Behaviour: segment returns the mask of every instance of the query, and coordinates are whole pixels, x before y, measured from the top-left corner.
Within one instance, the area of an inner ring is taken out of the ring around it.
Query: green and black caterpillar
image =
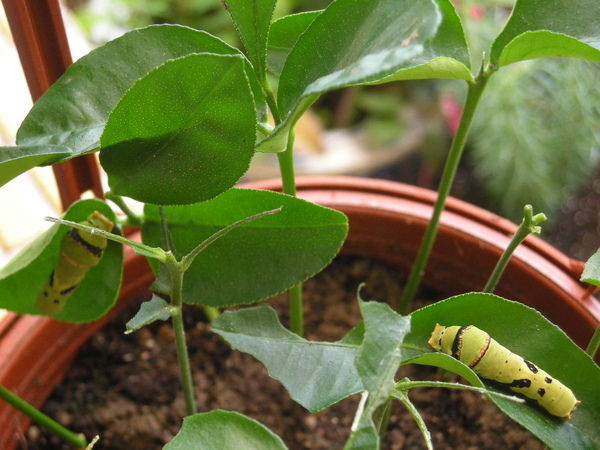
[[[107,240],[104,236],[77,229],[71,229],[63,238],[61,242],[60,255],[57,263],[53,269],[48,280],[38,294],[36,300],[35,307],[43,313],[50,316],[54,315],[61,311],[69,298],[91,268],[98,264],[107,245]],[[113,230],[113,223],[96,210],[85,220],[80,223],[109,232]]]
[[[570,418],[575,407],[579,402],[569,388],[532,363],[511,352],[490,337],[488,333],[473,326],[462,327],[458,326],[447,327],[436,324],[435,328],[428,343],[433,349],[450,355],[467,365],[483,378],[489,379],[505,385],[514,391],[534,400],[551,414],[563,418]]]

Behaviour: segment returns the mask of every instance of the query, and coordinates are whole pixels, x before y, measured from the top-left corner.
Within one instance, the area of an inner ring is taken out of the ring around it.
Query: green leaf
[[[545,57],[576,57],[600,63],[600,3],[596,0],[549,0],[542,2],[538,0],[518,0],[504,29],[493,43],[490,56],[491,64],[501,67],[516,62],[524,60]]]
[[[436,0],[442,15],[442,21],[435,36],[430,41],[425,43],[423,53],[399,67],[398,72],[387,78],[378,81],[373,84],[379,84],[391,81],[415,79],[432,79],[436,78],[449,79],[458,79],[472,81],[470,56],[464,30],[455,9],[450,0]]]
[[[283,206],[283,210],[276,214],[256,219],[233,230],[210,245],[196,258],[184,275],[184,302],[219,307],[253,303],[284,291],[310,277],[326,266],[339,251],[347,232],[347,218],[339,212],[279,193],[246,189],[232,189],[211,201],[184,207],[164,207],[166,218],[179,254],[185,255],[207,238],[219,230],[241,219]],[[160,219],[158,207],[146,205],[145,222],[142,228],[143,242],[151,246],[160,245]]]
[[[269,34],[267,60],[267,65],[270,72],[277,76],[281,74],[286,58],[296,43],[299,37],[309,26],[321,11],[311,11],[285,16],[272,23],[270,29]]]
[[[0,187],[16,177],[36,166],[42,165],[70,154],[63,146],[54,146],[46,145],[44,146],[27,146],[5,147],[0,147]]]
[[[94,50],[71,65],[65,73],[35,104],[20,127],[17,137],[17,144],[34,146],[61,145],[71,150],[70,158],[99,148],[99,139],[109,114],[119,100],[135,81],[166,61],[196,52],[208,52],[226,54],[240,54],[237,50],[209,34],[178,25],[158,25],[132,31]]]
[[[190,55],[166,62],[135,83],[123,97],[110,115],[101,139],[100,162],[108,174],[110,187],[114,194],[128,196],[142,202],[161,205],[190,204],[211,199],[233,186],[247,170],[253,154],[256,135],[256,117],[253,98],[245,73],[245,59],[238,55],[203,54]]]
[[[131,333],[158,320],[164,321],[169,319],[171,312],[171,307],[168,302],[154,294],[150,300],[142,303],[140,309],[132,319],[127,322],[126,327],[126,334]]]
[[[266,78],[266,65],[267,43],[269,32],[270,23],[277,0],[227,0],[227,8],[232,18],[234,25],[243,44],[249,59],[256,71],[258,80],[262,80]]]
[[[283,450],[287,448],[281,439],[257,421],[238,413],[220,410],[214,410],[207,413],[197,414],[184,418],[182,429],[164,448],[164,450],[174,450],[178,449],[195,450]]]
[[[344,398],[362,390],[362,384],[353,362],[358,349],[356,345],[345,344],[341,341],[334,343],[308,341],[284,328],[280,323],[274,310],[268,306],[262,305],[256,307],[224,312],[213,322],[211,329],[226,340],[233,348],[250,354],[263,363],[268,370],[270,376],[282,383],[288,391],[291,398],[313,413],[319,411]]]
[[[406,335],[410,330],[410,317],[403,317],[394,312],[387,304],[373,301],[367,303],[359,299],[359,305],[364,321],[365,332],[363,341],[356,358],[356,365],[365,389],[369,391],[371,398],[375,398],[375,407],[387,400],[389,392],[392,388],[394,383],[394,376],[400,363],[400,345]]]
[[[600,287],[600,249],[595,254],[591,256],[585,264],[583,272],[581,277],[581,281]]]
[[[596,425],[600,414],[600,369],[584,351],[579,348],[559,329],[531,308],[490,294],[472,293],[454,297],[411,313],[411,329],[402,346],[403,363],[417,362],[431,364],[415,357],[432,353],[427,342],[436,323],[447,326],[458,325],[474,325],[487,332],[497,341],[512,351],[537,365],[570,388],[581,402],[569,420],[561,421],[531,403],[519,404],[492,396],[489,398],[495,403],[510,417],[528,429],[551,448],[597,448],[600,444],[600,428]],[[492,382],[482,380],[488,389],[499,390]]]
[[[353,431],[344,449],[379,448],[379,436],[372,418],[377,408],[387,401],[394,386],[394,377],[400,364],[401,358],[399,348],[405,336],[410,330],[410,318],[401,316],[394,312],[387,304],[372,301],[367,303],[359,299],[359,305],[364,319],[365,335],[356,357],[355,364],[360,375],[364,390],[368,391],[369,397],[360,419],[357,429]]]
[[[181,263],[185,271],[189,267],[198,255],[202,252],[209,246],[235,229],[254,220],[280,212],[283,207],[282,205],[281,207],[271,210],[264,211],[241,219],[219,230],[207,238],[189,253],[183,257]]]
[[[0,271],[0,307],[23,314],[42,315],[34,306],[37,295],[48,279],[59,257],[62,237],[69,231],[69,227],[54,225],[27,246],[4,267]],[[108,240],[108,244],[98,265],[90,269],[86,276],[68,300],[65,307],[54,318],[69,322],[89,322],[102,316],[108,312],[116,301],[121,283],[123,254],[121,245]],[[116,217],[108,205],[98,199],[80,200],[73,204],[64,215],[64,219],[79,222],[84,220],[94,211],[98,211],[116,224]],[[120,234],[116,227],[113,233]]]
[[[158,293],[163,294],[171,298],[173,294],[173,283],[171,273],[165,264],[160,262],[158,263],[154,263],[154,270],[156,274],[156,278],[150,288],[154,292]],[[153,265],[153,263],[149,264]]]
[[[372,420],[367,420],[364,415],[357,427],[352,433],[345,445],[343,450],[378,450],[380,447],[380,439]]]
[[[432,0],[416,2],[409,0],[380,0],[376,2],[366,2],[362,0],[337,0],[318,15],[299,39],[287,58],[280,77],[278,93],[279,111],[284,120],[258,147],[259,151],[276,152],[284,150],[290,129],[320,94],[343,87],[376,82],[392,75],[423,52],[425,43],[433,37],[441,21],[441,15],[437,6]]]

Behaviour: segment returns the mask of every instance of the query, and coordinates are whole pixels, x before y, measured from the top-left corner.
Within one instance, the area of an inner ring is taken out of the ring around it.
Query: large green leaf
[[[257,421],[238,413],[220,410],[215,410],[207,413],[197,414],[184,418],[182,429],[164,448],[164,450],[174,450],[178,449],[197,450],[283,450],[287,448],[281,439]]]
[[[551,448],[598,448],[600,444],[600,428],[597,421],[600,416],[600,368],[559,329],[534,310],[519,303],[509,301],[490,294],[473,293],[454,297],[419,310],[412,313],[411,331],[403,343],[402,356],[405,363],[419,362],[425,364],[439,365],[435,362],[415,358],[432,353],[427,342],[436,323],[447,326],[456,325],[474,325],[486,331],[497,341],[515,353],[536,364],[569,387],[580,401],[571,419],[564,421],[555,418],[536,406],[519,404],[490,395],[491,400],[513,419],[528,429]],[[499,388],[491,382],[481,380],[491,390]]]
[[[241,309],[237,311],[228,311],[219,316],[213,323],[211,329],[226,340],[233,348],[250,354],[263,363],[273,378],[281,382],[287,390],[291,398],[310,411],[317,412],[346,397],[364,389],[354,363],[359,345],[339,341],[334,343],[308,341],[284,328],[279,321],[274,310],[268,306],[262,305],[256,307]]]
[[[18,131],[17,140],[18,145],[63,145],[72,151],[71,157],[97,149],[99,145],[99,139],[109,114],[118,101],[134,82],[165,61],[197,52],[209,52],[227,54],[240,54],[237,50],[211,35],[185,27],[173,25],[159,25],[132,31],[94,50],[71,65],[65,73],[35,104]]]
[[[42,289],[59,257],[62,237],[69,231],[68,227],[54,225],[27,246],[0,271],[0,307],[20,313],[38,315],[42,314],[34,306],[37,294]],[[70,322],[89,322],[102,316],[114,305],[120,288],[122,271],[122,245],[108,240],[108,244],[98,265],[92,268],[68,300],[65,307],[53,318]],[[91,199],[74,203],[64,215],[64,219],[79,222],[85,220],[93,211],[97,211],[116,223],[116,217],[108,205],[99,200]],[[112,232],[118,234],[119,230],[115,228]]]
[[[400,67],[397,73],[375,83],[382,83],[397,80],[441,78],[472,80],[472,75],[470,71],[470,57],[465,35],[462,25],[454,7],[449,0],[436,0],[441,12],[442,19],[437,32],[431,41],[425,43],[423,53],[405,63],[405,68]],[[269,48],[268,61],[269,69],[276,75],[280,74],[286,59],[299,37],[308,27],[321,11],[312,12],[289,15],[277,20],[272,24],[269,37]]]
[[[369,422],[375,408],[385,400],[393,386],[393,379],[400,362],[399,345],[409,329],[409,319],[399,316],[386,305],[378,302],[361,303],[361,310],[365,318],[365,325],[352,331],[342,340],[335,342],[320,342],[308,341],[284,328],[279,321],[273,309],[266,305],[234,311],[225,312],[212,323],[212,330],[224,338],[235,348],[252,355],[264,364],[272,377],[280,381],[286,388],[293,399],[312,412],[317,412],[348,396],[366,389],[370,395],[368,406],[365,410],[365,421]]]
[[[227,8],[232,18],[235,27],[243,44],[249,59],[256,71],[258,80],[263,80],[266,78],[267,50],[267,45],[270,23],[277,0],[227,0]]]
[[[115,194],[128,196],[142,202],[162,205],[189,204],[208,200],[231,188],[247,170],[254,151],[256,132],[256,116],[253,98],[245,73],[245,59],[239,55],[222,55],[202,53],[190,55],[164,63],[136,82],[123,97],[110,115],[101,139],[100,161],[107,173],[110,187]]]
[[[339,251],[347,232],[347,218],[341,213],[283,194],[245,189],[233,189],[211,201],[184,207],[165,207],[165,213],[177,253],[183,256],[217,231],[241,219],[283,206],[282,211],[270,216],[254,220],[233,230],[210,245],[196,258],[184,276],[184,302],[220,307],[232,305],[253,303],[284,291],[308,278],[324,268]],[[145,222],[142,229],[144,243],[153,246],[160,246],[160,217],[158,207],[147,206],[145,210]]]
[[[5,147],[0,147],[0,187],[16,177],[32,168],[60,158],[69,155],[70,151],[61,146],[41,145],[43,146],[27,146]]]
[[[268,68],[270,72],[278,76],[280,75],[288,55],[296,43],[299,37],[309,26],[321,11],[311,11],[285,16],[272,23],[269,32],[267,62]]]
[[[284,150],[290,129],[320,94],[347,86],[376,82],[392,75],[423,52],[425,43],[433,37],[441,21],[439,9],[433,0],[424,0],[417,2],[409,0],[381,0],[370,2],[359,0],[337,0],[318,15],[298,40],[287,58],[280,77],[278,93],[279,113],[285,119],[258,147],[259,151],[276,152]]]
[[[518,0],[504,29],[496,39],[491,49],[490,60],[492,64],[499,67],[523,60],[545,57],[576,57],[600,63],[600,2],[596,0]]]

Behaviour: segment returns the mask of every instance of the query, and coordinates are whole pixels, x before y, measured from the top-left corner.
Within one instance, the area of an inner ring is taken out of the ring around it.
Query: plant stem
[[[101,229],[79,223],[66,220],[49,217],[45,217],[44,220],[73,228],[78,229],[94,234],[100,234],[108,239],[131,247],[135,253],[148,257],[156,259],[161,262],[165,262],[165,253],[163,249],[159,248],[150,247],[146,245],[106,231]]]
[[[118,206],[127,217],[129,224],[135,226],[140,226],[142,222],[140,216],[136,214],[130,209],[121,196],[115,194],[109,191],[104,194],[106,199],[110,200]]]
[[[391,399],[388,399],[384,404],[379,406],[375,411],[373,419],[379,434],[380,440],[383,441],[386,435],[391,415],[391,411],[392,407]]]
[[[428,450],[433,450],[433,446],[431,436],[429,431],[422,417],[414,405],[410,400],[406,392],[404,391],[393,391],[393,397],[398,400],[404,405],[411,415],[415,421],[422,434],[426,444]]]
[[[281,175],[283,193],[294,196],[296,195],[296,191],[294,167],[293,156],[293,147],[295,136],[294,132],[290,130],[286,150],[277,154]]]
[[[269,110],[270,110],[273,117],[275,124],[281,123],[281,119],[278,108],[274,93],[271,86],[266,76],[261,84],[263,89]]]
[[[586,353],[592,358],[594,358],[594,356],[600,347],[600,324],[596,329],[586,349]]]
[[[182,305],[183,305],[182,291],[183,283],[183,271],[180,264],[178,264],[172,254],[168,253],[169,257],[166,264],[170,271],[172,287],[172,296],[171,303],[174,308],[171,316],[173,327],[175,343],[185,402],[187,415],[192,415],[197,413],[191,369],[185,336]]]
[[[64,427],[57,422],[50,418],[6,388],[0,385],[0,398],[5,401],[16,409],[22,412],[38,424],[43,426],[56,435],[67,442],[75,448],[85,448],[87,445],[87,439],[81,434],[75,434]]]
[[[434,388],[443,388],[467,390],[494,396],[512,401],[516,403],[523,403],[526,401],[519,397],[489,390],[485,388],[457,383],[434,381],[411,381],[405,378],[396,383],[396,384],[390,395],[391,397],[402,401],[402,396],[405,396],[410,389],[427,387]]]
[[[296,190],[294,169],[293,160],[293,154],[294,132],[291,130],[288,140],[287,146],[285,151],[277,154],[278,158],[281,175],[283,192],[289,195],[296,196]],[[290,305],[289,304],[290,330],[300,336],[303,336],[303,312],[302,289],[302,283],[292,287],[288,292]]]
[[[513,237],[501,256],[487,282],[482,292],[489,293],[493,292],[502,274],[515,250],[530,233],[539,234],[541,229],[537,224],[546,220],[546,216],[543,214],[539,214],[533,216],[531,204],[524,207],[524,217]]]
[[[244,224],[257,219],[280,212],[283,206],[275,209],[262,212],[239,220],[221,229],[210,236],[202,242],[181,259],[181,267],[182,271],[187,270],[197,256],[212,243],[224,236],[234,229]]]
[[[293,146],[295,138],[294,130],[289,133],[285,151],[281,152],[277,154],[281,177],[283,193],[296,197],[296,190],[295,175],[293,157]],[[289,301],[290,330],[300,336],[303,336],[303,321],[302,283],[294,286],[288,291]],[[266,81],[263,86],[268,104],[276,124],[281,123],[281,119],[274,96],[269,84]]]
[[[476,80],[468,85],[468,89],[460,121],[452,142],[451,146],[441,178],[438,190],[438,194],[431,218],[426,229],[421,245],[398,304],[398,313],[406,314],[419,286],[422,277],[437,234],[441,214],[444,208],[446,200],[450,192],[457,169],[464,149],[468,133],[479,101],[492,72],[486,72],[482,71]]]

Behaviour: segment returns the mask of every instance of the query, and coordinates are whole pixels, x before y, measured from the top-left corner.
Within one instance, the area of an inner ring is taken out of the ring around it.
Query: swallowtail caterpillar
[[[63,238],[61,242],[59,259],[52,271],[49,278],[37,296],[35,306],[38,310],[47,315],[52,316],[61,311],[69,298],[91,268],[98,264],[107,245],[107,240],[104,236],[77,229],[71,229]],[[85,220],[79,223],[110,232],[113,228],[113,223],[96,210]]]
[[[551,414],[563,418],[570,418],[572,411],[579,402],[570,389],[530,362],[517,355],[512,353],[493,339],[485,332],[473,326],[462,327],[458,326],[447,327],[436,324],[435,328],[428,343],[433,349],[450,355],[467,365],[483,378],[489,379],[505,385],[514,391],[534,400]]]

